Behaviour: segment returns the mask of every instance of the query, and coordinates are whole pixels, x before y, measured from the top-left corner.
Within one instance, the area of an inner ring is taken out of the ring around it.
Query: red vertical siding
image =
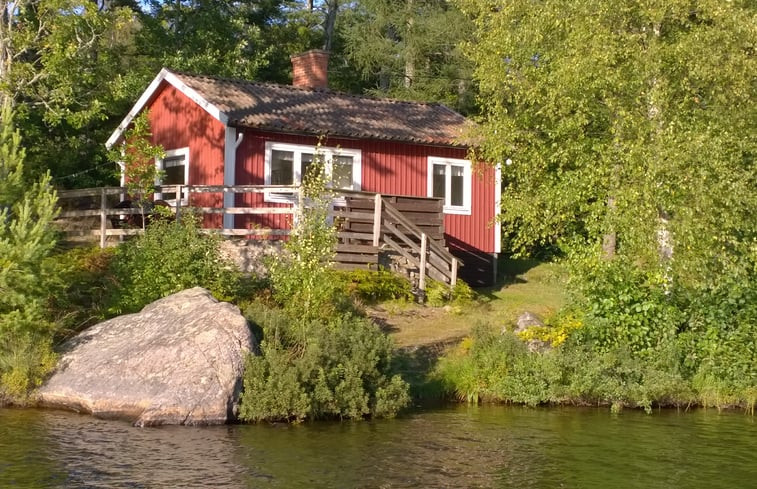
[[[420,196],[427,196],[428,156],[467,159],[466,149],[437,147],[381,141],[350,140],[330,138],[321,142],[325,146],[362,150],[362,190],[381,193]],[[494,253],[494,230],[493,226],[495,193],[494,170],[483,165],[474,165],[472,179],[471,215],[445,215],[445,229],[451,240],[459,241],[462,246],[486,253]],[[266,141],[308,145],[315,145],[318,139],[314,137],[278,134],[245,129],[245,135],[237,154],[236,184],[263,184],[265,148]],[[237,224],[248,226],[287,228],[289,216],[258,216],[252,217],[238,217]],[[263,205],[263,195],[237,197],[239,205]]]
[[[223,124],[172,86],[165,82],[151,103],[149,115],[153,136],[152,140],[154,144],[160,144],[166,150],[189,147],[189,185],[223,185],[225,128]],[[189,204],[196,206],[223,207],[223,194],[194,194]],[[220,215],[206,216],[204,224],[209,227],[222,227],[222,219]]]

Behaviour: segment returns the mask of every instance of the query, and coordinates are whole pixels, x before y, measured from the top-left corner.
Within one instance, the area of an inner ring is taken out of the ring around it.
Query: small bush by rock
[[[218,300],[233,300],[239,285],[240,274],[232,265],[221,258],[218,250],[220,237],[201,233],[197,219],[187,213],[175,222],[160,220],[151,223],[144,234],[118,247],[112,263],[112,268],[117,284],[118,294],[112,299],[111,312],[117,314],[133,312],[162,297],[196,286],[208,288]]]
[[[366,417],[392,417],[409,402],[408,385],[399,376],[390,374],[390,367],[392,347],[389,339],[370,321],[346,314],[326,322],[314,321],[304,323],[282,311],[257,307],[248,309],[249,318],[262,329],[261,355],[249,355],[246,366],[240,416],[245,421],[298,421],[318,419],[360,419]]]

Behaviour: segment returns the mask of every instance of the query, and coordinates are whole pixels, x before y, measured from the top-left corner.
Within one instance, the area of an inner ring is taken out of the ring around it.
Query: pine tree
[[[45,370],[51,365],[53,357],[50,346],[51,325],[45,319],[43,303],[45,292],[40,284],[42,260],[48,255],[55,245],[55,237],[50,223],[56,216],[57,195],[50,185],[50,175],[46,174],[28,186],[24,176],[24,162],[25,152],[21,145],[20,133],[13,125],[13,114],[10,103],[5,103],[0,112],[0,401],[4,393],[15,397],[22,396],[28,388],[38,383]]]

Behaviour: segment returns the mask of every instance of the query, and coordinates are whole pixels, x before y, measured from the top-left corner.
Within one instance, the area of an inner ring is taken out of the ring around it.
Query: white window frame
[[[360,191],[362,178],[361,150],[330,147],[318,147],[307,145],[274,142],[268,141],[265,147],[265,174],[264,181],[265,185],[271,185],[272,155],[273,150],[294,152],[293,165],[293,185],[301,185],[302,180],[301,167],[301,157],[303,153],[320,155],[324,158],[326,175],[330,178],[333,170],[333,157],[338,156],[352,156],[352,190]],[[292,194],[265,191],[265,201],[275,203],[293,203]]]
[[[183,156],[185,164],[184,165],[184,185],[189,185],[189,170],[190,166],[189,147],[166,150],[163,158],[155,158],[156,171],[160,172],[164,171],[164,159],[180,156]],[[188,206],[188,192],[182,192],[181,206]],[[154,197],[155,200],[164,200],[162,192],[155,192]],[[166,202],[175,207],[176,205],[176,199],[168,200]],[[161,179],[156,177],[155,185],[161,185]]]
[[[467,215],[471,215],[472,187],[472,166],[470,160],[438,157],[428,157],[427,176],[427,195],[433,198],[433,169],[434,165],[446,165],[445,178],[445,194],[443,210],[444,214]],[[451,166],[463,166],[463,205],[451,205],[451,179],[452,175]]]

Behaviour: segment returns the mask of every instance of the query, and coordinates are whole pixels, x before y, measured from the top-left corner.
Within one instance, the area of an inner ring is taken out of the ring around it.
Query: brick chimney
[[[293,67],[293,86],[308,88],[328,88],[328,77],[327,72],[328,66],[329,52],[322,50],[315,49],[296,55],[290,57]]]

